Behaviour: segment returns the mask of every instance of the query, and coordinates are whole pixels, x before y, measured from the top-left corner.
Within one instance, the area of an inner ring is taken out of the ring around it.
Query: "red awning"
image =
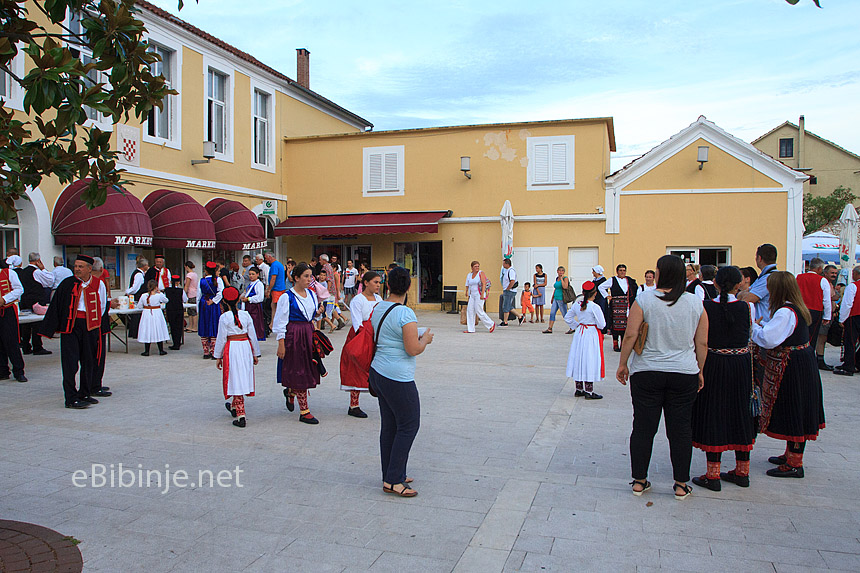
[[[214,225],[216,245],[216,249],[233,251],[242,250],[255,250],[264,248],[267,244],[264,230],[255,214],[239,202],[221,198],[217,198],[208,202],[205,207]]]
[[[323,235],[330,236],[409,233],[438,233],[438,220],[449,215],[449,211],[423,211],[417,212],[368,213],[292,216],[275,227],[275,236],[296,235]]]
[[[81,196],[90,179],[82,179],[71,184],[61,193],[54,207],[52,218],[52,229],[56,245],[101,246],[117,245],[150,246],[153,238],[152,227],[149,216],[140,200],[122,188],[109,186],[105,203],[91,210],[87,208]]]
[[[151,220],[153,232],[153,246],[163,248],[185,248],[214,249],[216,240],[214,225],[207,210],[190,196],[184,193],[164,189],[160,189],[151,193],[144,198],[143,204]]]

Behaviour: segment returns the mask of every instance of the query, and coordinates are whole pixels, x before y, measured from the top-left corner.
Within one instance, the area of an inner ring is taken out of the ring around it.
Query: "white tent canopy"
[[[820,258],[826,262],[839,265],[839,237],[830,233],[818,231],[805,236],[802,241],[802,256],[803,260],[808,261],[816,257]],[[860,245],[855,250],[855,260],[860,261]]]

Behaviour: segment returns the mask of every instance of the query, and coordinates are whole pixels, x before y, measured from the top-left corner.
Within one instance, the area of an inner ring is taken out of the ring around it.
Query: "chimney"
[[[799,130],[798,145],[797,160],[798,162],[797,167],[802,168],[806,167],[805,162],[805,134],[806,136],[805,128],[805,119],[803,115],[800,115],[798,124]]]
[[[309,58],[310,52],[304,48],[299,48],[297,51],[297,83],[305,88],[309,89]]]

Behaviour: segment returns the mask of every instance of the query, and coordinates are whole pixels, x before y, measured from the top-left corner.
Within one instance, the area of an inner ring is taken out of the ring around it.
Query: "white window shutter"
[[[398,157],[398,153],[386,153],[384,160],[384,188],[387,190],[397,190],[398,186],[398,174],[397,169]]]
[[[368,161],[369,177],[368,184],[370,190],[383,190],[383,154],[377,153],[368,155]]]
[[[567,170],[567,143],[556,143],[552,144],[551,173],[551,183],[568,183]]]
[[[535,184],[542,184],[550,182],[550,149],[548,144],[536,144],[533,149],[534,159],[533,179]]]

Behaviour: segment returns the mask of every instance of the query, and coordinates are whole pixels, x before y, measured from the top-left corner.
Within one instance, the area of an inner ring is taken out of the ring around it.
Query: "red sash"
[[[169,272],[167,268],[163,268],[159,270],[159,277],[164,288],[168,288],[170,285],[170,279]]]
[[[253,354],[253,346],[247,333],[232,335],[227,335],[227,340],[222,355],[222,384],[224,396],[225,399],[229,398],[228,391],[228,386],[230,362],[230,354],[229,350],[232,342],[236,342],[247,341],[252,350],[252,356]],[[254,396],[255,392],[251,391],[247,396]]]
[[[599,341],[600,352],[601,360],[601,378],[605,378],[605,360],[603,348],[603,334],[601,330],[596,325],[588,324],[580,324],[580,334],[584,334],[590,326],[594,328]]]

